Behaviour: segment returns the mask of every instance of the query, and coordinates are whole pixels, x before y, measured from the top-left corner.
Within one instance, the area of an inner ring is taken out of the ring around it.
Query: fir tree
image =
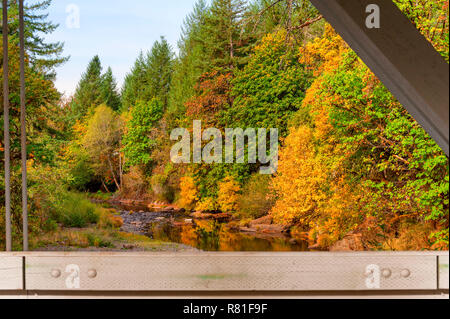
[[[101,91],[103,103],[104,103],[109,107],[115,111],[119,111],[121,107],[121,98],[117,90],[117,84],[115,79],[113,75],[111,67],[109,67],[106,72],[102,77],[102,82]]]
[[[165,109],[167,109],[168,97],[173,69],[173,54],[170,46],[163,36],[160,41],[156,41],[147,57],[147,75],[149,86],[150,94],[151,98],[156,97],[163,103]]]
[[[25,40],[26,51],[32,65],[48,79],[54,80],[56,74],[54,70],[56,67],[68,61],[69,57],[63,57],[64,43],[60,42],[46,42],[46,36],[54,32],[60,25],[47,21],[48,13],[41,13],[49,8],[53,0],[43,0],[32,4],[24,6]],[[9,35],[13,43],[18,45],[19,39],[19,15],[18,0],[9,0],[8,16],[9,18]],[[2,31],[0,27],[0,35]],[[0,7],[3,5],[0,2]]]
[[[155,42],[151,50],[145,57],[142,51],[137,59],[130,73],[126,76],[122,92],[122,102],[124,110],[128,110],[134,106],[137,102],[148,102],[157,97],[163,104],[165,109],[167,108],[169,91],[173,69],[173,54],[170,46],[162,36],[161,40]]]
[[[242,36],[242,31],[246,9],[246,2],[243,0],[213,0],[209,13],[206,18],[207,49],[213,66],[219,69],[231,69],[244,63],[244,53],[246,44]]]
[[[144,91],[147,86],[147,79],[145,75],[145,63],[144,54],[141,52],[136,60],[131,72],[127,74],[125,78],[124,83],[122,90],[122,107],[124,111],[127,111],[137,103],[135,102],[144,96]]]
[[[76,119],[85,116],[91,109],[96,107],[103,102],[102,89],[102,74],[101,76],[102,68],[99,56],[95,56],[90,62],[85,73],[83,73],[80,81],[78,84],[73,100],[72,105],[72,112]]]
[[[184,103],[195,94],[194,88],[200,76],[206,72],[210,66],[210,62],[207,56],[206,37],[206,32],[205,28],[206,18],[209,13],[209,8],[204,0],[199,0],[195,5],[193,11],[185,20],[182,29],[182,33],[180,41],[178,42],[179,54],[174,63],[174,70],[171,83],[171,87],[169,97],[169,106],[168,111],[173,122],[177,118],[183,115],[185,110]]]

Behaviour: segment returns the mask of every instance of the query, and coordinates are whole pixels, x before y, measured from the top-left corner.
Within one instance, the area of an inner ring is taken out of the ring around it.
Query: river
[[[165,242],[172,242],[187,245],[205,251],[253,251],[257,252],[266,251],[308,251],[308,242],[296,240],[287,235],[281,234],[267,234],[255,232],[244,232],[237,230],[226,221],[213,219],[198,219],[192,218],[182,213],[172,210],[156,210],[150,211],[146,206],[127,206],[116,204],[112,205],[120,214],[124,221],[121,231],[143,234],[153,239]]]

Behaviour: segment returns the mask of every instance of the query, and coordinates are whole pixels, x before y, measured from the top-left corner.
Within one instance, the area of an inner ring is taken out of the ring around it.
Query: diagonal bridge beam
[[[312,3],[358,55],[399,101],[445,152],[449,157],[449,65],[391,0],[311,0]]]

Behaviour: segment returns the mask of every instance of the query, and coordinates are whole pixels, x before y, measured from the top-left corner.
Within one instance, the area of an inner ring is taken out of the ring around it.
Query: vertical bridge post
[[[27,153],[26,130],[26,97],[25,74],[25,44],[24,9],[23,0],[19,0],[19,14],[20,60],[20,93],[21,115],[20,119],[21,125],[21,152],[22,184],[22,206],[23,228],[23,250],[28,252],[28,203],[27,180]]]
[[[2,0],[2,17],[3,15],[2,24],[3,48],[3,95],[4,117],[4,156],[5,178],[5,206],[6,250],[11,252],[12,248],[11,221],[11,188],[10,182],[11,178],[10,171],[10,143],[9,120],[9,83],[8,78],[9,74],[8,59],[8,0]]]

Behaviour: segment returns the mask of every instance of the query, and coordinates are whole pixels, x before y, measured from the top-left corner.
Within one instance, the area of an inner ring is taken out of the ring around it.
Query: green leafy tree
[[[289,49],[286,40],[286,31],[281,30],[264,37],[260,44],[256,46],[254,53],[247,66],[241,71],[236,72],[232,94],[235,98],[232,107],[225,111],[222,117],[226,125],[233,125],[244,128],[250,127],[278,128],[281,136],[285,136],[287,132],[288,122],[291,117],[300,107],[306,91],[310,85],[311,76],[297,60],[296,55]]]
[[[148,102],[137,102],[130,112],[131,118],[127,125],[127,130],[123,140],[124,148],[124,153],[127,166],[137,166],[146,167],[151,164],[152,158],[152,152],[157,144],[156,137],[154,133],[157,126],[163,115],[164,111],[163,103],[156,98]]]

